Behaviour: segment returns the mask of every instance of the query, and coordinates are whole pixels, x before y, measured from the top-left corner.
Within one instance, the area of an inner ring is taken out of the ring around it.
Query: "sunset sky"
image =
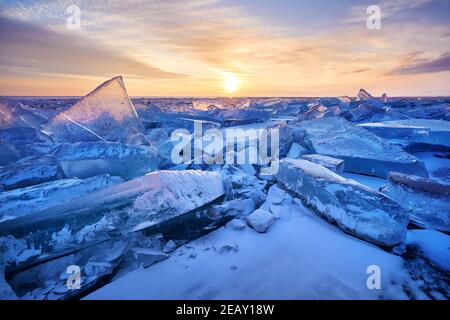
[[[386,92],[391,96],[450,95],[450,0],[393,0],[371,1],[341,0],[337,1],[321,0],[306,1],[296,0],[187,0],[121,1],[117,0],[81,1],[70,0],[42,1],[16,1],[0,0],[0,95],[84,95],[102,82],[116,75],[123,75],[130,96],[227,96],[225,81],[231,76],[239,80],[234,96],[322,96],[355,95],[361,87],[376,95]],[[366,25],[368,5],[377,4],[382,8],[381,30],[369,30]],[[77,4],[81,11],[80,30],[72,30],[67,27],[67,6]]]

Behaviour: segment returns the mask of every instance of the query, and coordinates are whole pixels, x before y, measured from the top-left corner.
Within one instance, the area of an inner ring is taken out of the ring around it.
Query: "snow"
[[[249,228],[238,230],[224,227],[190,243],[189,248],[185,246],[178,249],[167,259],[147,269],[135,270],[87,296],[86,299],[380,299],[407,299],[401,285],[414,288],[414,284],[403,268],[401,258],[383,251],[377,247],[345,234],[337,228],[316,217],[307,209],[301,206],[291,205],[291,213],[276,222],[267,233],[261,234]],[[366,285],[368,275],[365,270],[372,265],[379,265],[382,271],[382,283],[381,290],[369,290]],[[227,251],[219,250],[226,245],[239,249]],[[189,258],[192,253],[196,253],[195,258]]]
[[[446,270],[450,270],[450,236],[440,232],[433,230],[411,230],[407,232],[407,237],[405,243],[411,245],[417,245],[422,251],[425,256]]]

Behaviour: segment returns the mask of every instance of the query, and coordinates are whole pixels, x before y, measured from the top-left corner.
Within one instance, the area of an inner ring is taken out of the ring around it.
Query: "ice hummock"
[[[330,117],[317,120],[306,121],[292,124],[300,129],[306,130],[306,136],[304,140],[315,153],[341,159],[345,161],[345,171],[349,172],[375,176],[386,178],[390,171],[394,171],[408,173],[413,173],[420,176],[428,177],[428,173],[422,161],[410,154],[402,150],[400,146],[389,143],[388,141],[360,127],[356,126],[341,118]]]
[[[408,213],[397,203],[381,193],[367,187],[352,180],[346,179],[322,166],[305,160],[293,159],[283,159],[280,163],[280,170],[276,176],[278,181],[288,189],[295,193],[322,216],[329,220],[336,222],[343,230],[374,243],[386,246],[391,246],[403,241],[406,234],[406,227],[408,223]]]
[[[50,134],[56,142],[64,142],[109,141],[118,142],[129,143],[135,140],[135,138],[141,134],[143,129],[133,105],[127,93],[122,77],[118,76],[103,83],[69,109],[62,112],[51,120],[45,126],[44,131]]]

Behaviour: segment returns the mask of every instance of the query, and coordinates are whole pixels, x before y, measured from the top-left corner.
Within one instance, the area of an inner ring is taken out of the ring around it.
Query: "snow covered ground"
[[[279,206],[280,218],[266,233],[261,234],[247,226],[243,229],[233,228],[231,223],[174,251],[169,258],[147,269],[138,269],[127,274],[86,297],[86,299],[407,299],[412,297],[420,299],[431,298],[422,291],[411,277],[401,257],[384,251],[376,246],[346,234],[336,227],[319,218],[297,201]],[[370,290],[366,284],[371,274],[367,272],[370,266],[379,266],[381,273],[381,289]],[[427,235],[412,234],[408,239],[425,242],[431,252],[446,253],[445,243],[435,250],[437,240],[429,242]],[[449,236],[435,232],[434,236],[444,237],[449,245]],[[444,297],[436,294],[437,299]]]

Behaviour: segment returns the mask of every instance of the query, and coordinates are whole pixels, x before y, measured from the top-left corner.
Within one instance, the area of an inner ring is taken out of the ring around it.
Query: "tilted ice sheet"
[[[346,161],[344,171],[370,175],[386,178],[390,171],[394,171],[408,173],[412,173],[421,176],[427,177],[428,174],[423,163],[416,157],[402,150],[399,146],[391,144],[386,140],[360,127],[356,126],[345,120],[340,118],[324,118],[324,119],[300,122],[293,125],[306,130],[306,140],[315,151],[315,153],[326,155]]]
[[[329,220],[334,221],[346,231],[364,239],[382,245],[391,246],[403,241],[406,234],[406,227],[408,223],[408,214],[400,205],[383,194],[356,182],[345,178],[317,164],[305,160],[283,159],[280,163],[280,169],[275,178],[288,189],[295,193],[322,216]]]

